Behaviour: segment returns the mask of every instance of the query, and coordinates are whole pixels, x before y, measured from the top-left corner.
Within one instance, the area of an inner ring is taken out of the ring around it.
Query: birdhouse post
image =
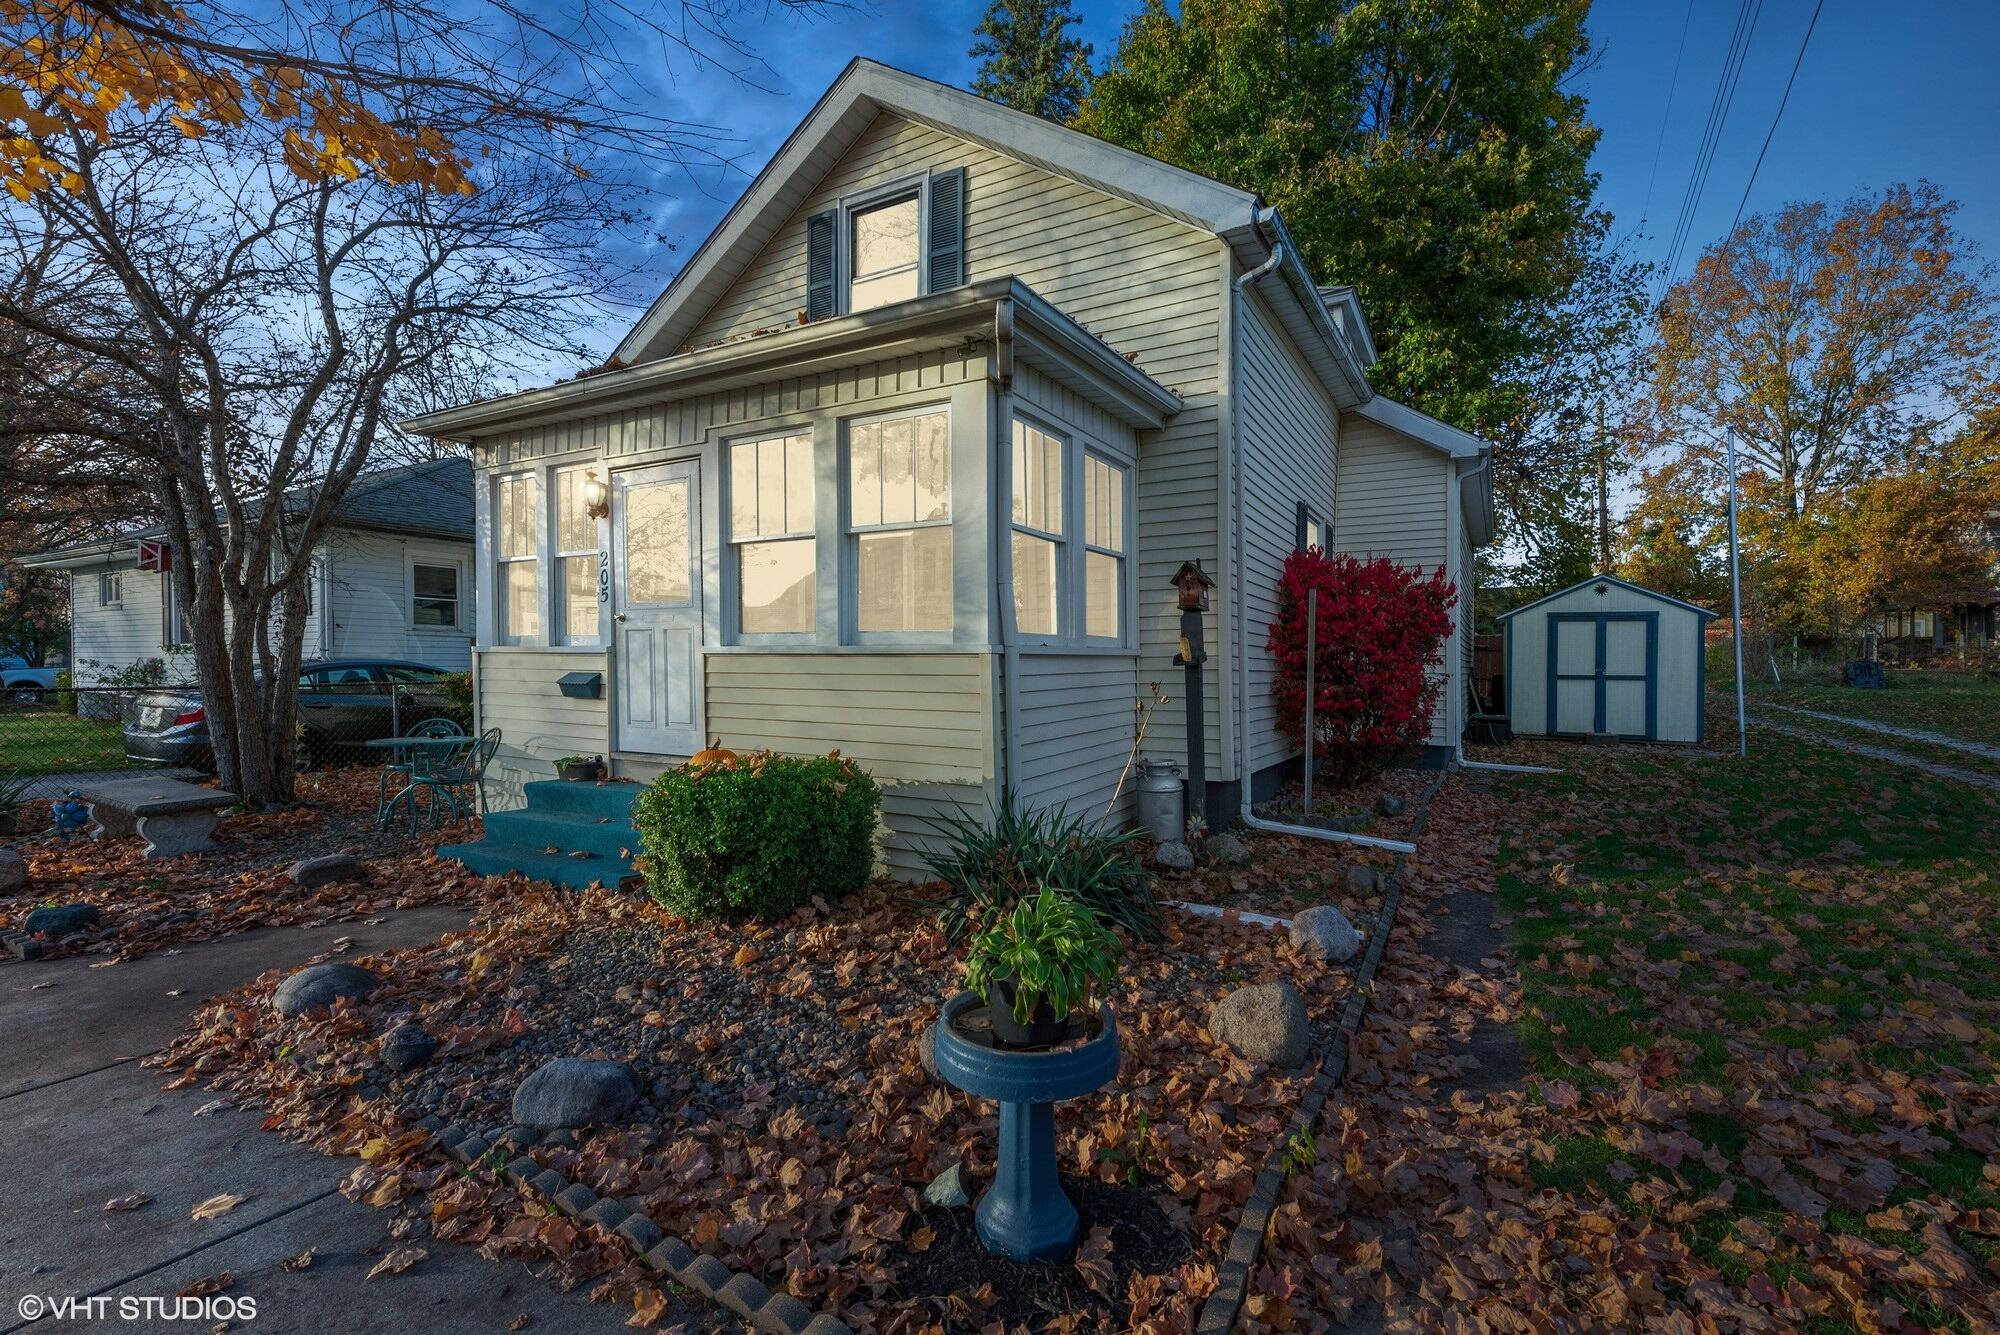
[[[1188,776],[1188,799],[1186,809],[1190,819],[1198,815],[1205,819],[1207,810],[1203,668],[1207,656],[1203,639],[1203,614],[1208,611],[1214,581],[1202,568],[1198,560],[1183,562],[1172,578],[1180,614],[1179,652],[1174,662],[1184,668],[1184,693],[1186,717]]]

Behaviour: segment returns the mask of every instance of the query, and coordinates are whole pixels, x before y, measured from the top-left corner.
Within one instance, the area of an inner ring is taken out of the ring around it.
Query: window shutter
[[[965,170],[958,168],[931,176],[929,183],[929,212],[926,254],[928,292],[937,293],[964,284],[964,210]]]
[[[829,211],[811,216],[807,222],[807,279],[806,312],[810,319],[819,319],[834,315],[836,304],[836,243],[837,211]]]

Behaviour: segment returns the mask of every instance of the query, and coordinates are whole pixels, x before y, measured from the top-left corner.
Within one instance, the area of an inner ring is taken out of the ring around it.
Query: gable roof
[[[1505,621],[1550,601],[1599,583],[1613,584],[1634,593],[1693,612],[1710,619],[1718,618],[1720,614],[1691,603],[1633,583],[1609,574],[1600,573],[1498,615],[1496,621]]]
[[[462,456],[452,456],[363,473],[353,481],[334,514],[331,526],[468,542],[474,539],[474,484],[471,460]],[[154,524],[107,539],[21,556],[14,561],[21,565],[58,568],[72,564],[120,558],[141,541],[164,537],[164,525]],[[314,484],[308,483],[288,490],[285,500],[288,510],[311,499]],[[262,506],[246,506],[246,516],[254,520]]]
[[[1254,230],[1261,201],[1256,195],[952,87],[863,58],[852,60],[615,351],[627,363],[669,355],[684,343],[695,327],[874,120],[885,111],[985,147],[1218,235]]]
[[[1418,410],[1378,394],[1352,409],[1359,416],[1420,443],[1430,446],[1455,459],[1473,459],[1491,450],[1490,444],[1475,436]]]

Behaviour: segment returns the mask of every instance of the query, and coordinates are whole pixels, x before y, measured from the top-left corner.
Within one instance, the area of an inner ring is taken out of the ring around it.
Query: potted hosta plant
[[[970,944],[965,966],[967,989],[987,999],[996,1042],[1007,1048],[1042,1048],[1052,1046],[1066,1038],[1071,1014],[1090,1010],[1094,989],[1112,978],[1121,947],[1088,907],[1056,889],[1043,887],[1035,897],[1021,899],[1010,912],[992,921]]]
[[[563,781],[578,782],[600,782],[605,776],[605,764],[602,756],[565,756],[555,761],[559,776]]]

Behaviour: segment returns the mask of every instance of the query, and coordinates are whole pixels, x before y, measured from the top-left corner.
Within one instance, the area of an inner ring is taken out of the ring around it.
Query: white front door
[[[702,590],[698,463],[690,461],[614,473],[612,507],[614,634],[616,659],[617,747],[621,750],[684,756],[701,750]]]

